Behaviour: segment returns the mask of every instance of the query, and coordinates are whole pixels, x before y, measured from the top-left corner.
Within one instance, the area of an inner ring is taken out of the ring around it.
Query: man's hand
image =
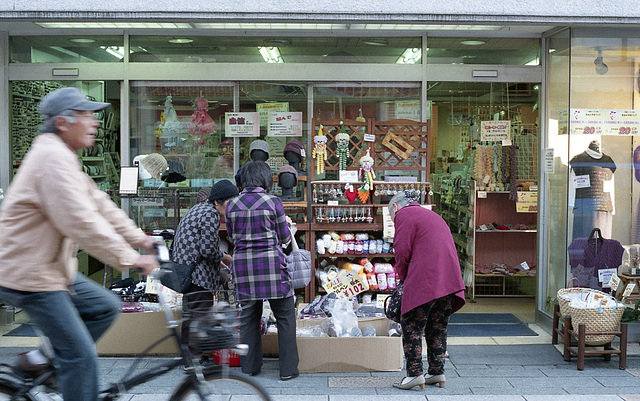
[[[156,253],[156,251],[153,245],[157,242],[156,241],[153,237],[149,236],[146,236],[145,240],[141,243],[139,245],[140,248]]]
[[[228,267],[231,264],[232,260],[232,256],[226,253],[224,253],[221,261],[224,265]]]
[[[159,261],[155,255],[140,255],[133,265],[138,268],[143,275],[146,275],[150,273],[154,270],[159,267]]]

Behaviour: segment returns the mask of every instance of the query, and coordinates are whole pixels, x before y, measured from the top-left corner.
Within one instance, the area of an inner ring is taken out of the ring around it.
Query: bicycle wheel
[[[0,382],[0,401],[10,401],[8,400],[17,401],[35,401],[35,398],[28,394],[23,396],[14,398],[14,394],[20,389],[13,383],[8,383]]]
[[[204,374],[206,382],[203,384],[211,395],[206,400],[229,400],[233,400],[233,396],[237,396],[244,400],[254,400],[271,401],[270,397],[264,388],[254,380],[243,374],[230,371],[223,372],[218,366],[216,369],[205,371]],[[200,399],[193,384],[188,378],[178,386],[169,401],[196,401]]]

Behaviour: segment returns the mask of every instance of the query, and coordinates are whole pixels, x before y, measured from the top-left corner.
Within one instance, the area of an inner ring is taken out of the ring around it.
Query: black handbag
[[[292,231],[291,236],[291,241],[292,249],[291,254],[287,256],[287,268],[290,272],[292,277],[292,284],[294,289],[299,289],[304,288],[311,282],[312,269],[310,252],[304,249],[299,249],[299,247]]]
[[[386,298],[384,304],[384,311],[387,318],[395,322],[400,323],[401,317],[402,316],[401,309],[403,290],[403,282],[399,282],[397,286],[393,291],[391,295]]]
[[[160,282],[166,287],[183,294],[187,292],[191,285],[191,276],[194,269],[198,262],[188,265],[171,262],[163,263],[163,267],[171,271],[161,275]]]

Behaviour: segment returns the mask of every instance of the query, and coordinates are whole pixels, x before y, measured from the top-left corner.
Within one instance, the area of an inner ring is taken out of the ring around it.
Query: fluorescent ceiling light
[[[539,65],[539,61],[537,57],[534,59],[533,59],[525,64],[526,65],[531,66],[535,66]]]
[[[478,46],[483,44],[486,42],[479,40],[464,40],[460,42],[461,44],[469,46]]]
[[[176,23],[130,22],[36,22],[36,24],[44,28],[53,28],[57,29],[74,28],[124,28],[159,29],[192,28],[192,25],[188,23]]]
[[[118,58],[118,59],[122,59],[124,56],[124,49],[123,47],[113,46],[108,47],[106,46],[102,46],[100,47],[108,53]]]
[[[73,38],[69,41],[76,43],[94,43],[95,41],[94,39],[86,38]]]
[[[496,31],[502,29],[504,26],[482,25],[450,25],[404,24],[325,24],[303,23],[192,23],[198,29],[230,29],[253,30],[270,30],[274,29],[293,30],[387,30],[438,30],[469,31]]]
[[[278,48],[276,47],[257,47],[266,63],[284,63]]]
[[[58,46],[51,46],[50,48],[57,51],[68,55],[74,57],[79,57],[79,55],[78,54],[74,52]]]
[[[396,63],[401,64],[415,64],[421,59],[422,55],[420,48],[407,48],[403,53],[397,60]]]
[[[167,41],[170,43],[175,44],[185,44],[192,43],[193,41],[193,39],[187,38],[173,38]]]

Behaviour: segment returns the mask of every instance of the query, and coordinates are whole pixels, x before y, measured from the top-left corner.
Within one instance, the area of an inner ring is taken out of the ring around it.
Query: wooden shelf
[[[391,253],[378,253],[372,254],[368,253],[364,253],[358,254],[352,253],[334,254],[316,254],[316,258],[332,259],[337,258],[374,258],[378,257],[389,258],[393,258],[395,254]]]
[[[525,233],[535,233],[538,231],[534,229],[530,230],[475,230],[476,233]]]
[[[312,223],[310,229],[313,231],[380,231],[383,227],[382,223]]]

